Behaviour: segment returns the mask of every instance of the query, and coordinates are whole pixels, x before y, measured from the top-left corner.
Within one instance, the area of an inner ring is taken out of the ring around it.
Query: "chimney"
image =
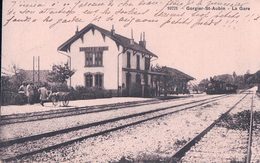
[[[112,25],[111,34],[114,35],[115,35],[115,32],[114,25]]]
[[[145,36],[145,32],[143,32],[143,42],[142,40],[143,44],[143,47],[146,48],[146,43]]]
[[[140,35],[140,38],[139,45],[143,46],[142,36],[142,32]]]
[[[75,32],[76,35],[79,31],[78,28],[78,25]]]
[[[146,48],[145,34],[143,31],[140,36],[140,38],[139,45],[145,48]]]
[[[133,29],[131,29],[131,35],[130,44],[133,45],[134,45],[133,33]]]
[[[140,38],[139,45],[145,48],[146,48],[146,43],[145,36],[145,32],[143,32],[142,34],[141,32]]]

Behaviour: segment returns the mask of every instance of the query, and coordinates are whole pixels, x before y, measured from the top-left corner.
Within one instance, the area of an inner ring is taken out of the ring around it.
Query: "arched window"
[[[92,87],[93,85],[93,75],[89,73],[85,74],[85,86],[88,87]]]
[[[95,87],[102,88],[103,88],[103,74],[99,73],[98,73],[96,74],[95,75]]]

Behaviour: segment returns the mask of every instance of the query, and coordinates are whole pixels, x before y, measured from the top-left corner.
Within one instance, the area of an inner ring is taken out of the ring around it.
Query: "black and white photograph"
[[[98,0],[2,0],[1,82],[0,135],[0,162],[35,162],[106,163],[220,163],[260,163],[260,0],[254,0]]]

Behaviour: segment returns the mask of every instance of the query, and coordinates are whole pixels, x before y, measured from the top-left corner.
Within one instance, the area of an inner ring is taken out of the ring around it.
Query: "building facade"
[[[183,72],[171,67],[163,66],[162,69],[164,70],[165,76],[168,80],[169,79],[167,82],[167,90],[169,94],[184,94],[189,93],[189,91],[187,87],[188,82],[195,79],[196,78],[191,77],[190,75],[186,74]]]
[[[126,95],[131,95],[131,89],[135,86],[141,89],[145,93],[147,88],[151,88],[153,84],[152,76],[157,74],[151,71],[151,59],[159,57],[146,49],[145,33],[142,33],[140,40],[138,43],[134,41],[132,33],[132,38],[128,38],[118,34],[113,27],[110,31],[99,27],[93,24],[90,24],[81,30],[75,32],[75,35],[70,38],[60,46],[58,47],[58,51],[68,57],[70,61],[70,67],[75,70],[75,74],[71,77],[71,86],[75,87],[78,86],[84,86],[88,88],[100,88],[110,90],[118,90],[122,93],[123,90]]]

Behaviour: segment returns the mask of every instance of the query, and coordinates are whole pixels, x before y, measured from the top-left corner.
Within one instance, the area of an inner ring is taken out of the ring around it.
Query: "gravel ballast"
[[[125,115],[126,115],[143,112],[143,111],[154,110],[159,108],[163,106],[164,107],[182,104],[182,103],[195,101],[196,100],[205,99],[208,97],[200,97],[196,98],[191,98],[174,101],[169,101],[162,104],[155,104],[142,106],[138,106],[129,108],[123,108],[121,109],[102,112],[85,114],[73,116],[56,118],[37,121],[28,122],[11,124],[7,125],[0,126],[1,133],[0,137],[0,141],[5,141],[11,139],[33,135],[52,131],[78,126],[84,124],[91,123],[107,119],[109,119]]]
[[[181,161],[186,163],[191,162],[210,162],[214,160],[214,162],[245,162],[246,155],[247,155],[249,122],[250,118],[251,99],[252,95],[248,95],[240,104],[231,111],[225,119],[221,121],[211,130],[194,146],[188,151]],[[248,125],[245,125],[246,122]]]
[[[48,161],[55,162],[103,162],[116,161],[120,160],[123,156],[128,159],[134,160],[143,159],[167,159],[186,142],[192,138],[210,124],[222,113],[226,111],[244,95],[235,95],[231,97],[223,99],[219,102],[217,102],[190,110],[181,112],[161,118],[130,127],[101,136],[96,137],[72,144],[62,148],[24,158],[19,161],[31,161],[44,162]]]

